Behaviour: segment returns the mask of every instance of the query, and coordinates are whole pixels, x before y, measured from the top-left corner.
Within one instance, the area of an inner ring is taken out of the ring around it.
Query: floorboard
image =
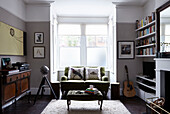
[[[19,100],[18,100],[16,104],[13,104],[6,108],[4,110],[3,114],[40,114],[47,105],[50,102],[51,98],[50,96],[44,96],[40,97],[40,96],[38,97],[36,102],[34,106],[33,104],[34,98],[36,96],[31,96],[31,100],[30,98],[31,103],[28,103],[27,98],[28,97],[24,97]],[[128,98],[121,96],[120,100],[132,114],[142,114],[147,111],[146,110],[145,102],[136,96],[132,98]],[[109,100],[110,98],[109,92],[108,94],[108,98],[105,98]]]

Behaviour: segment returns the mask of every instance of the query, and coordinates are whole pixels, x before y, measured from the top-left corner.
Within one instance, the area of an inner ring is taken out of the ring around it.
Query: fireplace
[[[157,59],[159,58],[153,60],[157,61],[156,62],[156,70],[155,68],[156,74],[156,96],[159,97],[164,97],[165,99],[165,104],[164,109],[170,112],[170,108],[167,106],[170,106],[170,89],[168,88],[170,85],[170,59],[161,58]]]
[[[168,88],[170,84],[170,71],[161,71],[161,88],[160,86],[161,90],[161,93],[160,91],[161,95],[160,96],[164,98],[165,98],[165,104],[164,109],[170,112],[170,109],[168,109],[168,106],[170,106],[170,89],[168,89]]]

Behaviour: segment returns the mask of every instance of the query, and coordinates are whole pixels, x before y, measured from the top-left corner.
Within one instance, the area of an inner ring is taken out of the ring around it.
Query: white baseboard
[[[120,96],[123,96],[123,88],[120,88]]]
[[[33,88],[29,89],[31,90],[31,95],[36,95],[38,91],[39,88]],[[50,88],[44,88],[44,90],[43,94],[46,95],[50,95]],[[41,90],[39,94],[40,96],[41,92]]]

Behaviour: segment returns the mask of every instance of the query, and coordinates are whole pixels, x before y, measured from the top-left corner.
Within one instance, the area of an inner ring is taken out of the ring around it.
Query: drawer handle
[[[12,80],[12,78],[10,78],[10,83]]]

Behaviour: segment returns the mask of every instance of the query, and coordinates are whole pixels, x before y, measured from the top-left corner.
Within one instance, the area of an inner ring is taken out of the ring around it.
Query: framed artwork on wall
[[[44,33],[42,32],[35,32],[34,35],[34,43],[37,44],[43,44],[44,42]]]
[[[134,59],[134,53],[135,55],[134,46],[134,41],[118,41],[118,45],[117,43],[118,47],[118,59]]]
[[[25,44],[24,46],[25,40],[24,31],[22,31],[14,27],[9,25],[2,22],[0,22],[0,55],[8,55],[23,56],[24,54],[24,50]]]
[[[33,58],[37,59],[35,58],[40,59],[46,58],[45,57],[45,47],[43,46],[34,46],[33,49]]]

